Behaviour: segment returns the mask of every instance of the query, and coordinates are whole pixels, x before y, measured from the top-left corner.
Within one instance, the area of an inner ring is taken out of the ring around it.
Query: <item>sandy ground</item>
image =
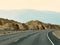
[[[60,38],[60,30],[58,30],[53,32],[52,31],[53,35],[55,35],[59,40]]]
[[[20,32],[22,31],[4,31],[0,30],[0,37],[2,35],[11,34]]]
[[[2,35],[11,34],[23,32],[25,32],[29,31],[29,32],[34,30],[30,30],[22,31],[8,31],[0,30],[0,37]]]

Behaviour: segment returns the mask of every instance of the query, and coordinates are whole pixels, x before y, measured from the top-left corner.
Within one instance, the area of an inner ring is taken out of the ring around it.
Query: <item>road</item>
[[[48,31],[44,30],[39,30],[41,31],[29,31],[21,32],[14,34],[8,35],[0,36],[0,45],[52,45],[50,41],[49,41],[47,37],[47,33],[50,31],[46,30]]]

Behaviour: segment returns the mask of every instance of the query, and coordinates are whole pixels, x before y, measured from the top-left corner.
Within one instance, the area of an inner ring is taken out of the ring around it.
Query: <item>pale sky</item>
[[[19,9],[31,9],[40,10],[44,10],[53,11],[60,12],[60,0],[0,0],[0,9],[6,10]]]
[[[26,22],[30,20],[39,20],[44,22],[56,24],[60,24],[60,0],[0,0],[0,18],[4,18],[14,20],[21,22]]]

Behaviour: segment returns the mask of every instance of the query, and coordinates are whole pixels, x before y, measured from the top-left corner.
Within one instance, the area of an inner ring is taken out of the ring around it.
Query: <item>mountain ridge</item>
[[[60,18],[60,13],[59,12],[49,11],[43,11],[30,9],[24,9],[26,10],[22,9],[24,10],[20,9],[22,10],[6,10],[8,11],[4,10],[0,10],[0,17],[9,19],[13,20],[12,19],[16,21],[19,21],[20,23],[20,21],[25,23],[26,22],[30,20],[36,20],[36,19],[40,21],[42,21],[48,23],[56,24],[60,24],[59,20]],[[53,20],[52,21],[52,19],[53,19]]]
[[[27,30],[41,30],[45,29],[43,30],[52,29],[60,29],[60,25],[50,24],[44,23],[38,20],[32,20],[28,22],[24,23],[18,22],[13,20],[3,19],[5,18],[0,18],[0,30],[20,30],[18,31]]]

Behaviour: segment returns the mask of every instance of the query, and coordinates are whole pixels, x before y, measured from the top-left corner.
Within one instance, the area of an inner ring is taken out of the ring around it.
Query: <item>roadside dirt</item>
[[[0,30],[0,36],[3,35],[10,34],[12,34],[20,32],[22,31],[6,31]]]
[[[54,36],[56,36],[59,40],[60,38],[60,30],[58,30],[53,32],[52,32]]]

